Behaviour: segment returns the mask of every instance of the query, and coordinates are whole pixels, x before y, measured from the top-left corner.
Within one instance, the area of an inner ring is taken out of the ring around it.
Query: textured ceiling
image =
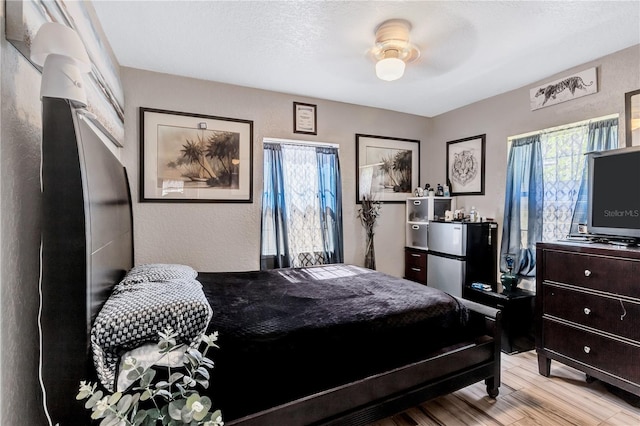
[[[263,1],[118,1],[94,0],[93,5],[117,59],[124,66],[293,94],[376,107],[425,116],[434,116],[488,97],[545,79],[554,74],[627,47],[640,44],[640,1],[549,1],[517,1],[495,2],[475,1],[381,2]],[[374,30],[379,23],[389,18],[404,18],[412,23],[411,41],[422,50],[418,61],[408,65],[403,78],[390,83],[375,78],[374,65],[367,53],[374,43]]]

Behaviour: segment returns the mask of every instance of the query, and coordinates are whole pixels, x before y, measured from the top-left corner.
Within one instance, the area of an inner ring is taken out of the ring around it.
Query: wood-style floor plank
[[[640,409],[611,391],[609,386],[597,381],[587,384],[584,373],[554,361],[552,365],[550,378],[539,375],[535,350],[515,355],[502,355],[502,382],[499,395],[496,399],[488,398],[484,383],[478,383],[448,395],[423,403],[404,412],[375,423],[371,426],[563,426],[640,426]]]

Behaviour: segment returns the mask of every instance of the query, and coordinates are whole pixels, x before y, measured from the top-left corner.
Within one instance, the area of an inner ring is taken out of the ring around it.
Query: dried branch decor
[[[362,195],[361,206],[358,210],[358,216],[366,232],[365,267],[375,270],[376,269],[375,260],[374,235],[374,230],[377,218],[380,214],[381,202],[374,199],[373,195]]]

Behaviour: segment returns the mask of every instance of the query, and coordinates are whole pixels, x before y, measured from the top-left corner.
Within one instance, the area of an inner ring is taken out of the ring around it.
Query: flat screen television
[[[593,152],[588,155],[588,177],[589,181],[587,228],[589,234],[616,241],[635,243],[640,242],[640,146],[605,151]]]

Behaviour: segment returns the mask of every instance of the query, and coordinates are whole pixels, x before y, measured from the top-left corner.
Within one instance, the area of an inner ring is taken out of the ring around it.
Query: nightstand
[[[466,286],[463,293],[463,298],[495,308],[502,310],[502,323],[503,327],[502,338],[502,351],[508,354],[512,354],[527,351],[534,348],[533,316],[535,301],[535,293],[530,291],[517,288],[511,291],[504,291],[500,293],[492,291],[484,291]],[[495,289],[497,284],[492,284]]]

